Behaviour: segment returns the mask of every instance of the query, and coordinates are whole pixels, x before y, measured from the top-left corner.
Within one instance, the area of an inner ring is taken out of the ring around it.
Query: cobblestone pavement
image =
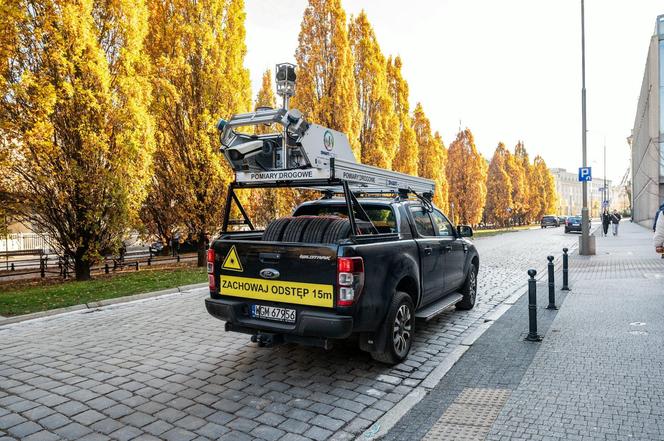
[[[478,239],[481,262],[477,308],[468,312],[449,311],[417,329],[417,337],[408,361],[393,367],[381,365],[349,344],[329,351],[288,345],[273,349],[258,348],[244,335],[223,332],[223,323],[208,316],[203,305],[204,290],[123,305],[1,327],[0,335],[0,439],[46,440],[65,439],[143,439],[190,440],[195,439],[262,440],[353,439],[413,391],[465,337],[480,327],[524,281],[527,267],[544,267],[545,256],[577,242],[577,236],[564,235],[561,228],[545,230],[531,230]]]
[[[651,239],[652,232],[636,225],[623,222],[619,237],[597,238],[597,257],[572,257],[570,265],[574,269],[572,290],[552,325],[552,332],[545,338],[539,351],[497,419],[487,439],[492,441],[513,440],[664,440],[664,385],[661,378],[664,365],[664,303],[663,299],[664,263],[654,252]]]

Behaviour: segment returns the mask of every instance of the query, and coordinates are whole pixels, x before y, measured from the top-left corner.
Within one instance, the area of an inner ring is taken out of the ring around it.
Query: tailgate
[[[272,242],[229,240],[218,240],[213,245],[215,252],[215,273],[219,275],[219,295],[273,302],[329,308],[334,307],[334,287],[336,280],[336,265],[337,245],[328,246],[317,244],[313,245],[296,243],[290,244]]]

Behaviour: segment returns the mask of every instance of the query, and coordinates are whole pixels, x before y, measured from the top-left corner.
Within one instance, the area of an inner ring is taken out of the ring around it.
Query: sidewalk
[[[386,440],[594,440],[664,440],[664,383],[661,376],[664,363],[664,260],[654,254],[650,231],[625,221],[618,237],[597,237],[597,255],[590,257],[574,255],[570,257],[571,293],[556,292],[559,311],[546,310],[547,293],[545,284],[538,284],[538,305],[539,333],[545,336],[541,343],[523,342],[527,327],[527,295],[523,297],[474,344],[436,387],[387,434]]]

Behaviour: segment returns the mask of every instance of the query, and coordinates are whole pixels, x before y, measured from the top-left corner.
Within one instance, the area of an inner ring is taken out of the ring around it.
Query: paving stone
[[[13,426],[7,429],[7,432],[11,435],[16,437],[20,439],[24,438],[34,433],[41,431],[42,427],[36,423],[31,421],[26,421],[24,422]]]
[[[72,417],[71,418],[76,421],[82,424],[82,425],[89,426],[96,422],[101,420],[105,418],[103,414],[94,410],[88,410]]]
[[[313,426],[303,434],[306,437],[316,440],[322,441],[328,439],[333,433],[332,431],[328,430],[315,426]]]
[[[91,430],[87,428],[76,422],[73,422],[60,428],[54,429],[54,432],[61,436],[63,438],[70,440],[77,440],[81,438],[87,434],[91,432]]]
[[[309,422],[312,424],[324,428],[333,432],[340,428],[344,425],[344,421],[332,418],[325,415],[318,415]]]
[[[162,434],[160,437],[165,440],[170,441],[188,441],[192,440],[198,436],[194,433],[181,428],[176,427]]]
[[[206,423],[205,425],[199,428],[194,432],[210,439],[216,439],[230,430],[222,425],[217,424],[213,423]]]
[[[43,430],[32,434],[22,439],[22,441],[54,441],[61,440],[59,436],[53,433]],[[0,441],[2,438],[0,435]]]
[[[275,428],[271,426],[263,425],[259,425],[250,432],[250,434],[264,440],[269,441],[276,441],[282,437],[286,433],[283,431]]]
[[[173,425],[161,420],[158,420],[153,422],[142,428],[142,430],[152,435],[159,436],[165,432],[169,431],[174,427]]]
[[[9,428],[17,425],[27,421],[24,417],[18,414],[12,413],[4,416],[0,418],[0,429],[5,430]]]
[[[249,419],[243,418],[236,418],[226,425],[232,429],[243,432],[248,433],[259,424]]]
[[[128,424],[140,428],[156,420],[156,418],[148,414],[141,412],[137,411],[125,416],[120,419],[123,423]]]
[[[282,429],[288,433],[294,433],[299,434],[303,433],[309,429],[310,425],[301,421],[289,418],[283,422],[279,426],[279,428]]]

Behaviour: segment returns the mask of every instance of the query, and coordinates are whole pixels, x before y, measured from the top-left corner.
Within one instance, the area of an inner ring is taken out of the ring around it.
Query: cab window
[[[435,236],[434,228],[429,214],[419,207],[412,207],[411,210],[417,231],[422,236]]]
[[[451,224],[443,214],[437,210],[435,210],[431,213],[432,215],[433,221],[436,232],[438,236],[449,237],[454,237],[455,235],[454,230]]]

